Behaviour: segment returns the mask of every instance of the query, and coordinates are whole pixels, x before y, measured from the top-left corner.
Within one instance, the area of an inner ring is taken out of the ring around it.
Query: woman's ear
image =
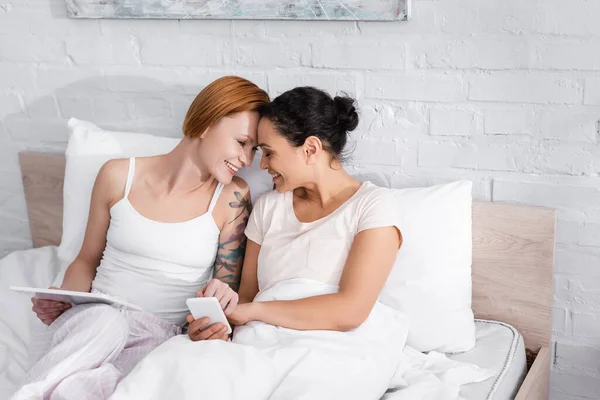
[[[305,141],[304,145],[303,145],[307,163],[308,165],[312,165],[316,162],[317,156],[323,148],[322,143],[320,139],[314,136],[309,136]]]

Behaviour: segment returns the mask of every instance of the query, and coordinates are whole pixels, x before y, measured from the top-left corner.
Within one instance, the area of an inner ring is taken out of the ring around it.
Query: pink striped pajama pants
[[[33,335],[30,352],[34,364],[28,374],[24,385],[13,395],[12,400],[65,400],[69,399],[86,400],[104,400],[112,394],[119,381],[130,372],[141,359],[156,347],[182,331],[179,327],[150,313],[120,309],[106,305],[90,304],[76,306],[68,310],[44,331]]]

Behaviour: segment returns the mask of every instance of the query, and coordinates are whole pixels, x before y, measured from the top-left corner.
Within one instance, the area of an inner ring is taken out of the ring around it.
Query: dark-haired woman
[[[165,398],[177,394],[178,398],[186,398],[185,391],[176,389],[187,373],[195,374],[199,392],[212,399],[379,399],[387,389],[406,336],[406,319],[377,301],[395,261],[402,242],[391,191],[354,179],[343,168],[340,160],[350,131],[354,130],[359,123],[353,100],[346,97],[333,97],[313,87],[296,88],[281,95],[261,110],[257,142],[263,153],[260,167],[272,175],[276,190],[259,197],[245,231],[248,240],[237,307],[227,318],[237,326],[232,343],[212,344],[200,341],[192,343],[186,338],[173,339],[142,362],[130,378],[127,378],[117,392],[122,398]],[[161,368],[178,370],[173,382],[169,377],[157,378],[165,382],[157,383],[153,374],[159,364]],[[191,321],[188,333],[190,340],[196,341],[205,321]],[[135,382],[154,382],[151,387],[136,387]],[[165,366],[161,353],[170,357]]]

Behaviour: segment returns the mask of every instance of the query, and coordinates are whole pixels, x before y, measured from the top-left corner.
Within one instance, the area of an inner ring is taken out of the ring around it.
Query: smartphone
[[[189,298],[186,300],[186,304],[194,319],[200,319],[207,316],[210,320],[209,324],[206,328],[216,323],[223,323],[227,328],[227,334],[231,334],[232,329],[225,315],[217,298],[213,297],[200,297],[196,298]]]

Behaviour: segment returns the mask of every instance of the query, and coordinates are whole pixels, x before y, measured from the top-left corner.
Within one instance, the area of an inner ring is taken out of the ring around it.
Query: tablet
[[[200,319],[207,316],[210,320],[209,324],[206,328],[216,323],[223,323],[227,328],[227,334],[231,334],[232,329],[225,315],[217,298],[213,297],[200,297],[196,298],[187,298],[186,303],[194,319]]]
[[[10,286],[8,289],[19,292],[28,293],[37,298],[41,299],[58,301],[77,305],[82,304],[97,303],[122,306],[134,310],[142,310],[141,308],[124,300],[106,294],[72,291],[56,289],[40,288],[26,287]]]

